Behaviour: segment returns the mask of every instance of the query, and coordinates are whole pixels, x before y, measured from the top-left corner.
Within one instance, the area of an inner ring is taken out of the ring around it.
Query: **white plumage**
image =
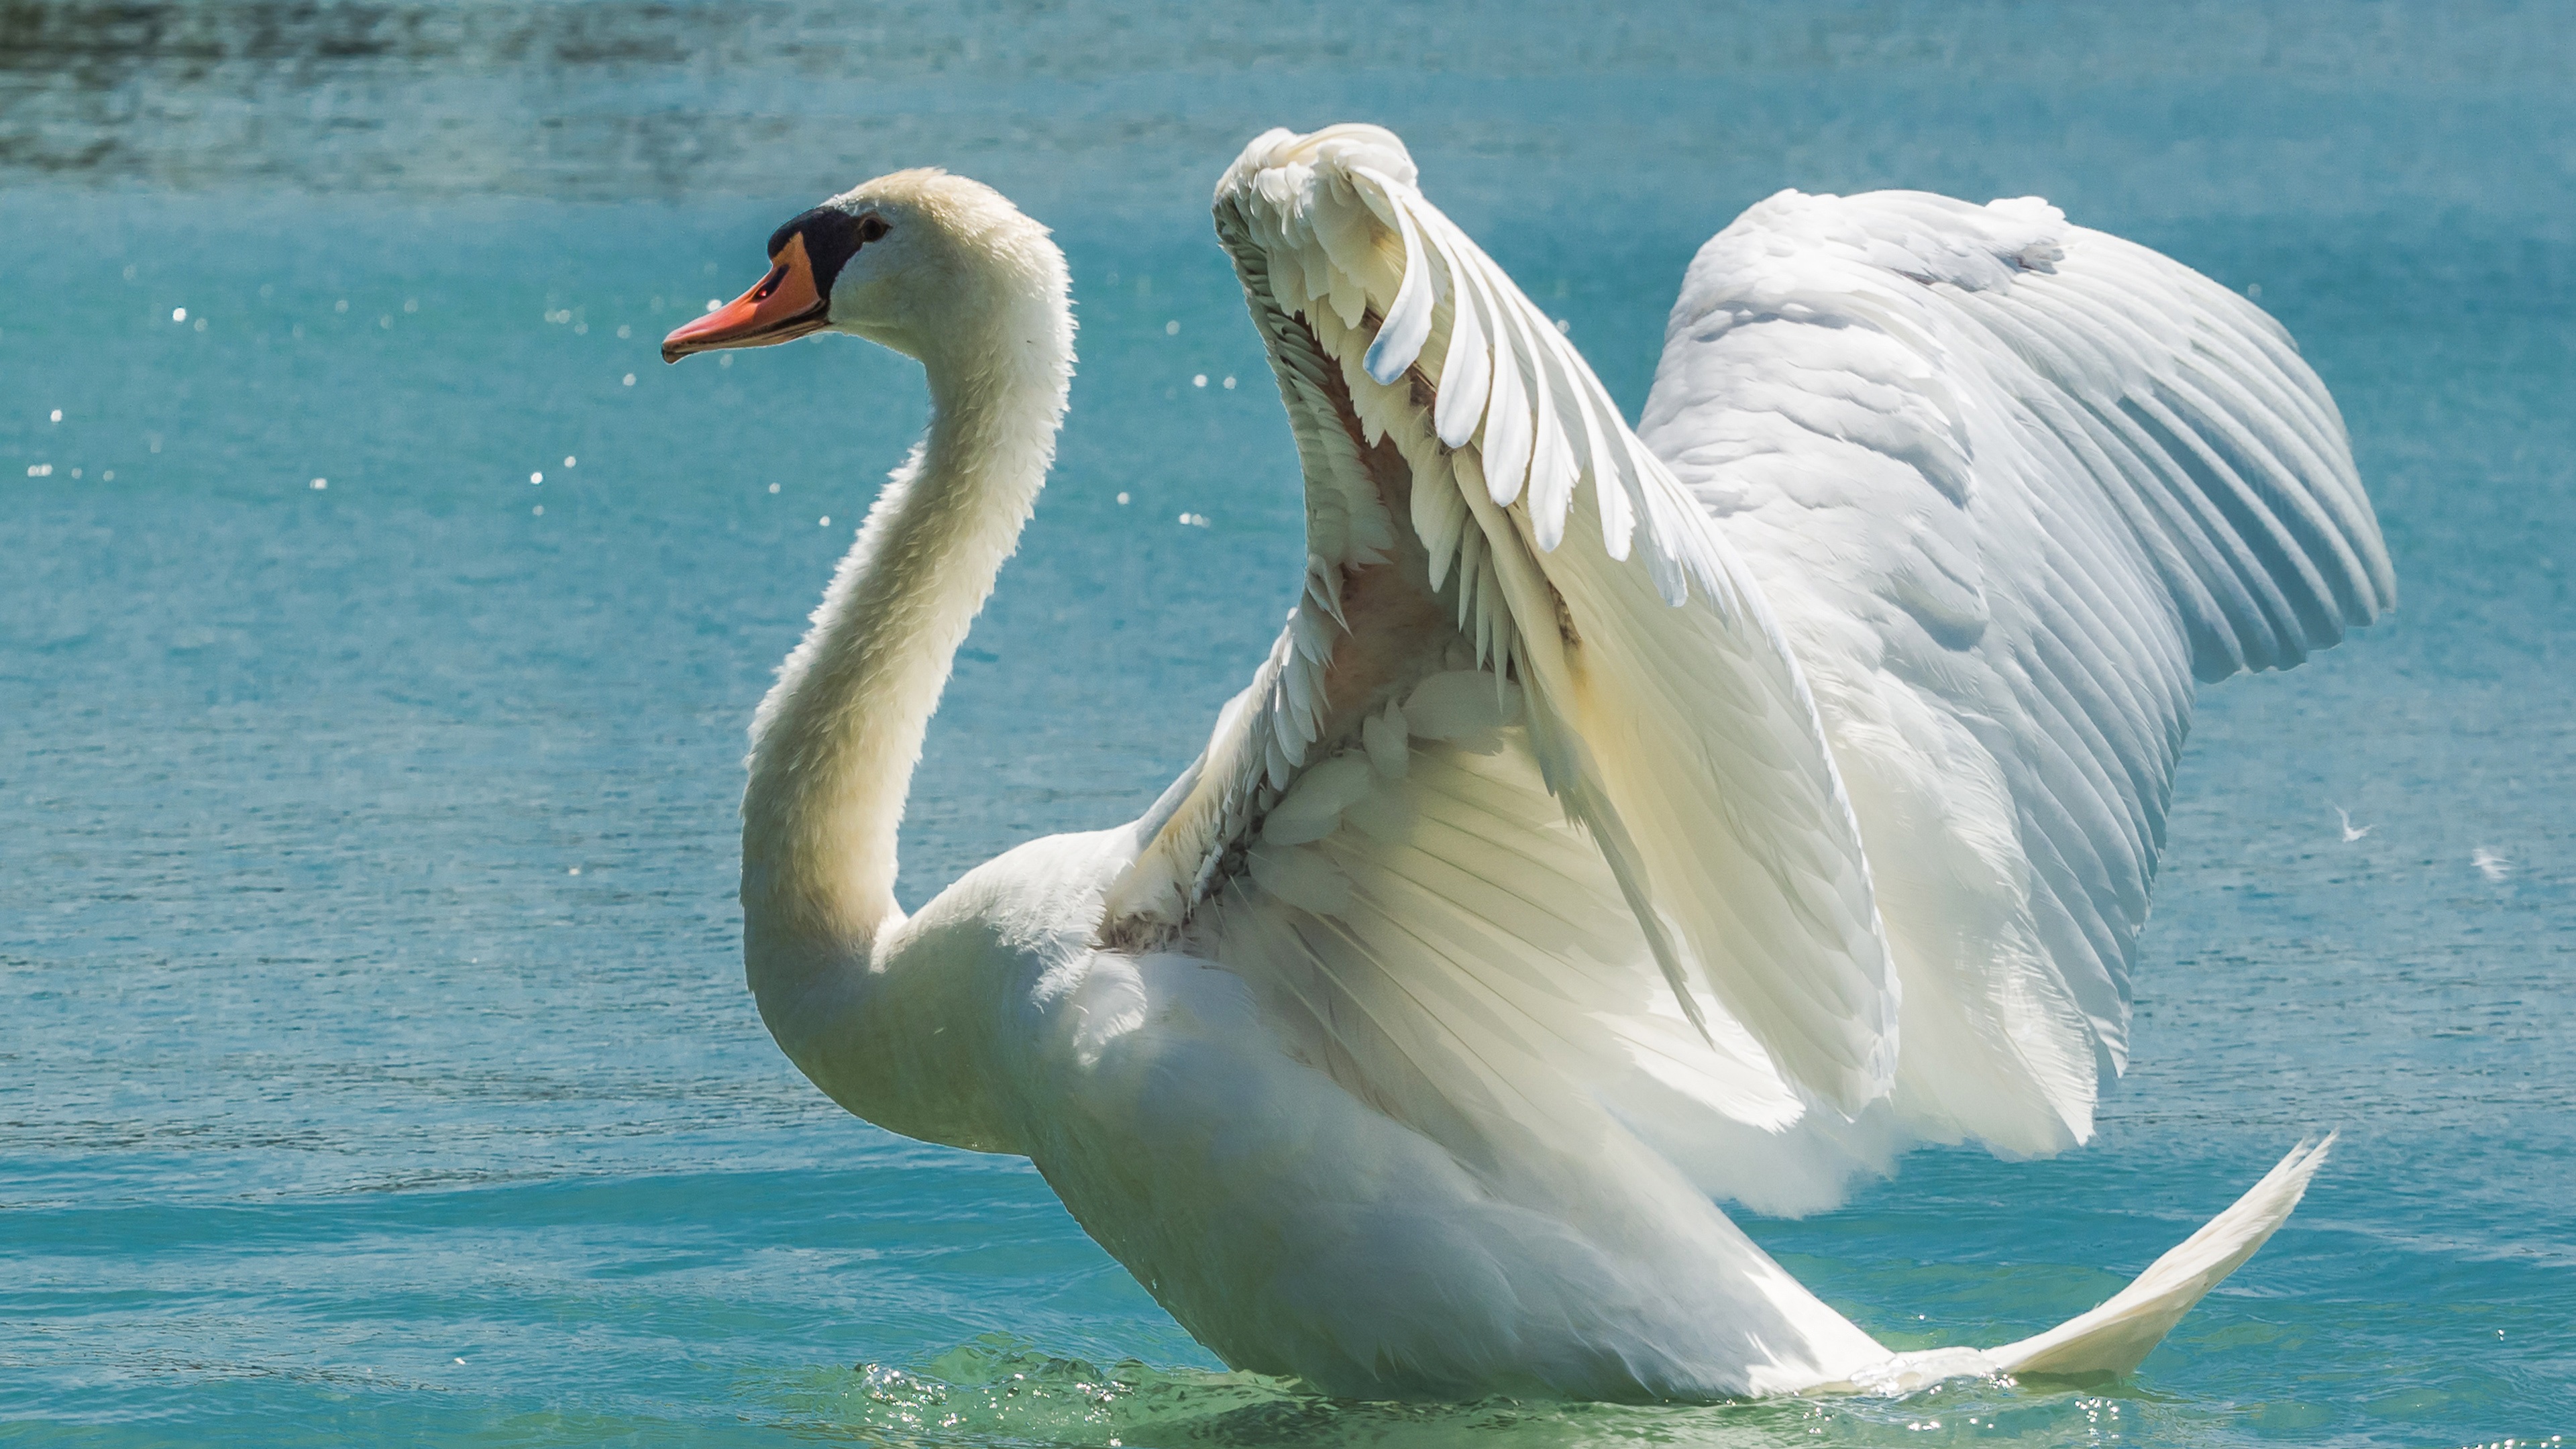
[[[2275,323],[2236,295],[2146,249],[2072,226],[2035,198],[1980,207],[1916,193],[1827,199],[1786,193],[1757,206],[1705,247],[1687,274],[1641,431],[1747,560],[1806,668],[1863,829],[1903,991],[1903,1057],[1891,1108],[1920,1136],[1979,1138],[2016,1153],[2052,1152],[2089,1136],[2095,1081],[2125,1066],[2130,970],[2195,680],[2293,664],[2393,603],[2393,576],[2331,401]]]
[[[1809,1210],[1912,1139],[1980,1140],[2010,1154],[2052,1153],[2089,1137],[2097,1084],[2125,1064],[2131,966],[2195,679],[2294,663],[2394,601],[2389,567],[2330,399],[2268,317],[2187,269],[2025,200],[1978,207],[1920,194],[1771,198],[1707,244],[1687,274],[1644,420],[1632,431],[1568,340],[1424,194],[1392,134],[1352,125],[1256,139],[1218,185],[1215,220],[1273,364],[1307,483],[1308,556],[1298,608],[1199,759],[1133,827],[1033,843],[978,869],[908,920],[890,900],[892,820],[946,665],[1043,477],[1072,359],[1061,263],[1037,227],[973,182],[905,172],[833,202],[880,234],[828,284],[829,323],[923,358],[937,414],[924,450],[887,493],[761,718],[746,814],[746,958],[765,1018],[798,1065],[851,1110],[916,1136],[1030,1155],[1089,1231],[1226,1360],[1354,1394],[1712,1395],[1897,1384],[1956,1371],[2123,1372],[2285,1217],[2324,1152],[2303,1150],[2115,1301],[2058,1331],[1990,1354],[1892,1355],[1785,1275],[1709,1201]]]

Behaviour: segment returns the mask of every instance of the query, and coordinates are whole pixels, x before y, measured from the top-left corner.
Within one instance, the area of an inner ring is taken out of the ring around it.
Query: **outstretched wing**
[[[1215,218],[1271,357],[1306,476],[1309,554],[1303,594],[1267,663],[1221,718],[1205,755],[1146,818],[1137,862],[1111,892],[1103,940],[1132,947],[1174,946],[1245,975],[1308,1056],[1355,1091],[1472,1154],[1512,1133],[1610,1108],[1634,1125],[1728,1122],[1773,1132],[1820,1102],[1856,1115],[1892,1081],[1896,998],[1856,826],[1799,669],[1745,571],[1549,321],[1420,191],[1400,142],[1372,126],[1257,139],[1219,184]]]
[[[1903,991],[1898,1106],[1919,1130],[2040,1153],[2087,1136],[2098,1077],[2125,1064],[2132,964],[2196,679],[2293,664],[2394,604],[2394,577],[2333,402],[2280,327],[2246,300],[2148,249],[2077,227],[2036,198],[1973,206],[1920,192],[1818,198],[1790,192],[1760,203],[1704,247],[1689,270],[1639,432],[1709,513],[1758,581],[1807,672],[1862,828]]]

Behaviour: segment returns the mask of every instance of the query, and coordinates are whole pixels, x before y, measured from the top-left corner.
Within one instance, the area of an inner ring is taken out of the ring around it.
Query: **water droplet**
[[[617,330],[616,336],[621,339],[626,339],[631,337],[631,325],[621,325]]]
[[[1193,374],[1192,383],[1194,388],[1203,389],[1207,386],[1208,379],[1206,374]]]
[[[200,317],[193,322],[193,330],[200,333],[205,332],[208,326],[206,318]]]
[[[540,504],[532,507],[532,516],[543,516],[545,512],[544,506]]]
[[[327,490],[328,484],[327,479],[322,477],[314,477],[310,482],[308,486],[310,490],[315,491]]]
[[[529,474],[529,481],[531,485],[538,485],[542,483],[544,475],[540,470]]]
[[[63,419],[63,410],[59,408],[54,408],[50,414],[50,421],[59,424]]]
[[[1237,386],[1237,379],[1233,376],[1228,375],[1222,379],[1222,387],[1227,390],[1234,390]]]
[[[829,527],[831,522],[830,516],[824,515],[818,521],[818,526]]]
[[[174,323],[187,321],[187,309],[182,306],[173,309],[171,319]]]
[[[416,299],[405,299],[402,310],[407,314],[416,314],[420,308]]]
[[[717,311],[721,305],[720,299],[711,298],[706,301],[704,311],[710,313]]]
[[[780,484],[773,482],[768,485],[767,491],[774,495],[780,493]]]
[[[631,372],[623,375],[622,381],[622,385],[629,387],[635,386],[636,380],[636,375]]]
[[[1121,506],[1125,506],[1129,504],[1131,500],[1130,493],[1121,490],[1116,496],[1116,503]]]
[[[572,455],[567,455],[563,460],[563,467],[570,468],[577,466],[577,458]]]
[[[1167,336],[1177,335],[1180,329],[1180,322],[1176,319],[1166,321],[1164,329]]]

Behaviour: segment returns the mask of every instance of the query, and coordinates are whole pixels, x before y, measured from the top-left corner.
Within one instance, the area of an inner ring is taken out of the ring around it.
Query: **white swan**
[[[894,902],[896,829],[927,719],[1046,475],[1074,361],[1066,270],[1046,232],[981,184],[921,170],[875,180],[782,226],[760,286],[667,339],[665,357],[838,329],[919,358],[933,398],[928,437],[885,489],[753,725],[742,882],[747,973],[765,1022],[796,1065],[849,1111],[915,1138],[1031,1157],[1083,1226],[1224,1360],[1350,1395],[1693,1397],[1904,1384],[1954,1372],[2123,1373],[2287,1215],[2324,1152],[2305,1147],[2116,1299],[2059,1330],[2006,1348],[1893,1355],[1790,1278],[1711,1204],[1815,1208],[1907,1139],[1981,1140],[2011,1154],[2056,1152],[2089,1136],[2097,1082],[2123,1066],[2131,963],[2195,679],[2291,664],[2392,603],[2394,582],[2332,402],[2267,316],[2188,269],[2024,200],[1979,207],[1917,193],[1772,197],[1711,241],[1689,269],[1644,421],[1633,433],[1567,340],[1423,194],[1395,136],[1348,125],[1256,139],[1219,184],[1215,219],[1273,363],[1307,482],[1309,563],[1290,622],[1195,764],[1133,825],[1033,842],[976,869],[908,918]]]

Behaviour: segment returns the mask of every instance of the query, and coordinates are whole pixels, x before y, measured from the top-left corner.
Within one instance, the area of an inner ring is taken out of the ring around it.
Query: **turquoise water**
[[[2575,19],[2563,8],[2215,8],[2129,16],[1904,6],[1387,19],[1199,7],[1110,19],[1054,10],[599,9],[566,4],[326,11],[310,36],[258,8],[181,7],[145,34],[38,5],[0,29],[0,1025],[0,1439],[33,1443],[1838,1444],[2465,1444],[2576,1432],[2576,193]],[[2086,1308],[2233,1196],[2305,1131],[2340,1127],[2344,1142],[2297,1219],[2120,1387],[2089,1392],[1954,1385],[1909,1399],[1680,1408],[1342,1405],[1221,1369],[1080,1233],[1027,1165],[904,1143],[841,1114],[777,1055],[740,988],[732,811],[747,714],[924,406],[908,366],[841,339],[660,367],[659,335],[751,279],[770,226],[825,191],[893,165],[939,160],[997,182],[1057,228],[1076,272],[1084,358],[1057,479],[958,667],[904,830],[906,900],[1027,835],[1127,819],[1184,763],[1276,629],[1302,554],[1286,430],[1203,209],[1212,177],[1255,129],[1353,115],[1398,125],[1433,191],[1570,330],[1633,411],[1683,262],[1706,233],[1776,186],[2041,194],[2241,287],[2258,287],[2341,399],[2402,575],[2400,613],[2301,671],[2210,690],[2186,762],[2140,984],[2136,1060],[2091,1148],[2047,1164],[1926,1150],[1832,1215],[1750,1226],[1800,1276],[1892,1344],[2000,1341]]]

